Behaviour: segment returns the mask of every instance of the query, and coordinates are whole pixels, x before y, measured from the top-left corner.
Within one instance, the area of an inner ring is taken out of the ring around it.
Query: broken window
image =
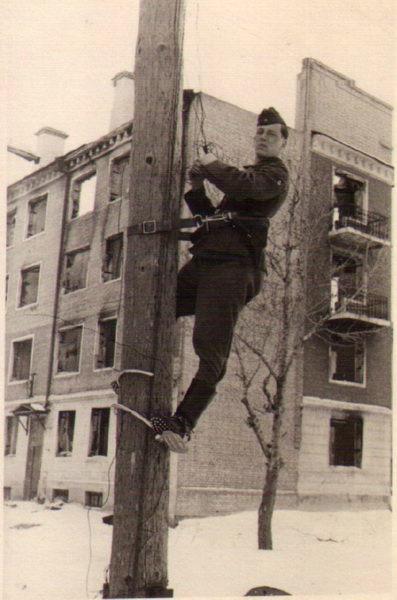
[[[338,253],[333,253],[332,257],[331,302],[331,307],[333,311],[343,307],[346,310],[350,309],[356,304],[362,304],[366,299],[366,273],[364,264],[362,258],[355,256],[349,256]]]
[[[66,294],[86,287],[89,257],[89,248],[87,248],[67,253],[65,263],[65,275],[63,281],[63,293]]]
[[[59,331],[58,360],[57,371],[58,373],[73,372],[78,372],[79,368],[81,344],[82,330],[81,326],[74,327]]]
[[[60,411],[58,418],[58,430],[57,447],[56,456],[71,456],[73,449],[73,444],[75,423],[75,419],[76,411]]]
[[[119,234],[106,239],[105,255],[103,265],[103,281],[105,282],[120,278],[121,274],[123,258],[123,234]]]
[[[96,369],[110,368],[114,366],[115,350],[116,335],[117,319],[113,318],[111,319],[106,319],[99,321],[99,342],[98,353],[96,359]]]
[[[363,439],[363,421],[361,417],[356,415],[346,415],[346,417],[331,418],[330,425],[330,465],[335,466],[353,466],[361,469],[362,461]]]
[[[27,236],[28,238],[38,234],[45,230],[45,224],[47,201],[47,195],[45,195],[33,200],[29,202],[28,209],[29,212],[28,217],[28,223]]]
[[[96,172],[94,171],[74,181],[72,185],[71,197],[72,205],[71,218],[73,219],[92,211],[94,209],[96,186]]]
[[[67,503],[69,500],[69,490],[67,489],[58,489],[54,488],[52,492],[52,501],[58,500],[62,500],[62,501]]]
[[[356,179],[351,175],[341,172],[335,174],[335,183],[333,187],[335,205],[339,208],[339,217],[348,219],[350,217],[359,220],[364,220],[364,215],[366,188],[366,183],[358,178]]]
[[[18,419],[14,416],[6,416],[5,437],[5,456],[16,455],[16,450],[18,427]]]
[[[13,342],[13,355],[12,378],[13,381],[21,381],[28,380],[30,375],[31,364],[32,348],[32,339],[28,339],[26,340]]]
[[[341,340],[340,342],[331,344],[330,361],[330,372],[331,380],[335,381],[348,382],[359,384],[363,384],[365,377],[365,346],[363,342],[343,343]]]
[[[85,493],[85,506],[99,508],[101,508],[103,503],[103,494],[99,492],[95,492],[87,491]]]
[[[107,456],[108,450],[108,436],[109,432],[110,408],[93,408],[91,414],[91,426],[90,433],[89,456]]]
[[[12,246],[14,241],[14,236],[16,221],[16,210],[12,210],[14,211],[7,213],[7,222],[6,239],[6,243],[7,247]]]
[[[36,303],[38,296],[38,288],[40,271],[40,267],[38,265],[21,270],[21,285],[19,307],[27,306],[27,305]]]
[[[112,202],[119,198],[126,197],[128,192],[129,182],[129,155],[114,159],[111,164],[110,183],[110,202]]]

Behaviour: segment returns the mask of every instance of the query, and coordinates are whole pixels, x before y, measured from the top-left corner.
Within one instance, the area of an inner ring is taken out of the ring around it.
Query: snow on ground
[[[331,512],[276,511],[273,524],[274,551],[260,551],[256,549],[256,512],[246,512],[228,516],[184,520],[169,532],[169,587],[174,588],[174,597],[243,597],[250,588],[265,585],[279,588],[299,597],[324,598],[328,596],[359,599],[391,598],[391,513],[387,511]],[[89,510],[77,504],[64,504],[58,511],[33,502],[7,502],[4,507],[4,600],[77,600],[100,598],[106,570],[110,560],[112,528],[101,521],[105,513],[95,509]]]

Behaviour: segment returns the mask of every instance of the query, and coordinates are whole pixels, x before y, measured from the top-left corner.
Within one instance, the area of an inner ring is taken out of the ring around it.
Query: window
[[[74,434],[75,422],[75,411],[60,411],[58,418],[58,432],[57,447],[56,456],[68,456],[72,455]]]
[[[6,243],[7,247],[12,246],[14,241],[14,236],[16,220],[16,210],[12,210],[14,211],[8,213],[7,216],[7,224],[6,239]]]
[[[73,182],[71,194],[72,204],[71,218],[74,219],[93,210],[95,202],[96,180],[96,172],[94,171],[78,179]]]
[[[363,421],[361,417],[354,415],[347,415],[344,417],[331,418],[330,425],[330,465],[337,466],[352,466],[361,468],[362,460],[363,432]]]
[[[85,506],[99,508],[101,508],[103,503],[103,497],[102,493],[87,491],[85,493]]]
[[[366,273],[362,258],[355,256],[350,256],[339,253],[333,253],[332,257],[331,302],[331,307],[333,311],[341,308],[345,310],[352,309],[355,304],[361,304],[365,302],[366,294]]]
[[[67,502],[69,501],[69,490],[67,489],[53,489],[52,498],[53,501],[57,499],[61,499],[62,501]]]
[[[364,220],[364,213],[363,211],[366,207],[366,183],[358,178],[356,178],[352,175],[341,172],[335,172],[335,183],[333,188],[335,204],[339,209],[340,218],[347,218],[351,217],[360,220]]]
[[[18,430],[18,419],[14,416],[6,416],[5,435],[5,455],[8,456],[15,455],[16,453],[17,438]]]
[[[113,318],[99,321],[99,342],[98,353],[96,359],[96,369],[110,368],[114,366],[117,319]]]
[[[63,282],[63,293],[66,294],[86,287],[88,267],[89,257],[89,248],[74,251],[66,254],[65,267],[65,274]]]
[[[45,227],[45,223],[47,202],[47,195],[38,198],[29,202],[28,209],[28,223],[27,236],[28,238],[38,234],[44,231]]]
[[[11,500],[12,492],[12,488],[10,487],[3,487],[3,497],[4,501],[8,501]]]
[[[93,408],[91,415],[91,427],[90,431],[89,456],[107,456],[108,450],[108,436],[109,430],[110,408]]]
[[[26,340],[13,342],[13,355],[12,376],[12,381],[24,381],[29,379],[31,366],[32,346],[32,339],[28,339]]]
[[[38,296],[38,288],[40,271],[40,267],[38,265],[21,270],[21,287],[20,294],[19,307],[27,306],[27,305],[36,303]]]
[[[129,155],[114,159],[111,164],[110,183],[110,202],[122,197],[126,197],[129,186]]]
[[[73,372],[78,372],[79,368],[81,344],[82,330],[82,326],[80,326],[59,331],[58,363],[57,370],[58,373]]]
[[[105,282],[120,278],[121,274],[123,258],[123,234],[119,234],[106,239],[106,246],[102,272],[103,274],[103,281]]]
[[[330,375],[332,381],[349,382],[359,384],[364,384],[365,366],[365,346],[363,342],[346,343],[340,342],[331,344],[331,371]]]
[[[7,303],[8,295],[9,280],[9,276],[7,273],[5,283],[5,300]]]

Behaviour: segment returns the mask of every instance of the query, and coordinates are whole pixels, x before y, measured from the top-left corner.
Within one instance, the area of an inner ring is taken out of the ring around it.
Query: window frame
[[[47,217],[48,197],[48,192],[47,192],[39,196],[36,196],[27,202],[27,218],[25,234],[25,241],[30,240],[46,232]],[[45,200],[45,208],[44,225],[42,230],[29,236],[29,224],[31,211],[30,208],[32,204],[37,203]]]
[[[104,243],[102,260],[101,279],[101,283],[106,284],[121,280],[123,276],[124,264],[125,258],[124,237],[123,232],[119,232],[119,233],[111,235],[105,238]],[[106,268],[107,246],[110,241],[120,239],[121,243],[121,253],[120,264],[119,268],[120,272],[117,277],[107,279],[105,278],[109,273],[105,270]]]
[[[65,252],[64,256],[63,265],[63,275],[61,284],[62,296],[64,297],[73,294],[82,290],[86,290],[88,286],[89,265],[91,256],[91,247],[88,245],[87,245]],[[64,291],[68,289],[67,288],[65,283],[67,279],[68,268],[67,266],[68,256],[79,254],[87,253],[88,258],[87,259],[85,278],[85,285],[69,291]]]
[[[41,273],[42,261],[38,261],[40,262],[33,263],[27,266],[20,269],[19,278],[19,283],[18,288],[16,310],[22,310],[36,306],[39,302],[39,293],[41,277]],[[25,272],[33,269],[38,267],[37,296],[35,301],[30,303],[21,305],[21,298],[23,282],[23,272]]]
[[[364,340],[360,342],[355,342],[351,345],[357,347],[358,344],[361,344],[363,348],[363,381],[361,382],[348,381],[336,379],[333,379],[333,365],[335,362],[335,370],[336,368],[336,359],[333,359],[333,346],[338,346],[338,344],[332,343],[332,340],[329,344],[329,358],[328,379],[329,383],[333,384],[350,386],[362,388],[366,388],[367,382],[367,346]],[[356,360],[356,354],[355,356],[355,362]],[[355,367],[356,370],[356,364]]]
[[[118,323],[118,319],[117,315],[113,315],[104,317],[98,319],[98,326],[97,330],[95,347],[94,360],[94,372],[101,372],[109,370],[113,370],[116,363],[116,351],[117,343]],[[115,331],[114,346],[113,365],[111,366],[97,367],[100,347],[101,330],[100,332],[100,324],[109,321],[115,321]]]
[[[56,355],[57,359],[55,362],[55,369],[54,377],[65,377],[78,375],[81,373],[82,351],[83,345],[84,323],[62,327],[57,330],[57,353]],[[59,334],[76,329],[81,329],[80,344],[78,360],[77,371],[58,371],[59,363],[59,354],[61,345],[60,338]]]
[[[12,248],[14,246],[15,240],[16,220],[17,211],[17,207],[15,207],[15,208],[7,212],[6,229],[6,249]],[[13,232],[12,238],[12,242],[8,245],[8,236],[7,234],[9,230],[8,219],[13,216],[14,218],[12,233]]]
[[[70,188],[69,199],[69,220],[73,221],[82,217],[87,214],[94,212],[95,208],[96,195],[97,191],[97,167],[90,164],[90,169],[76,175],[71,182]],[[81,203],[80,205],[81,193],[81,187],[84,182],[96,177],[95,188],[92,209],[81,214],[80,213]],[[76,184],[80,186],[78,199],[79,198],[78,210],[77,214],[74,214],[74,201],[75,188]]]
[[[14,385],[25,384],[29,381],[32,374],[33,368],[32,370],[34,351],[34,335],[30,335],[17,338],[11,339],[11,347],[9,367],[8,379],[7,381],[8,385]],[[29,369],[29,376],[25,379],[13,379],[12,377],[14,365],[15,349],[15,344],[18,343],[24,342],[27,341],[31,341],[31,349]]]
[[[102,457],[106,458],[109,454],[109,446],[110,424],[110,418],[111,412],[109,407],[92,407],[90,415],[90,422],[89,439],[87,455],[88,458],[93,458]],[[98,451],[102,445],[106,446],[105,453],[99,452],[95,453],[93,451],[94,431],[93,426],[94,416],[95,410],[99,415],[103,415],[107,414],[107,422],[103,427],[102,422],[102,417],[99,418],[98,444]],[[102,444],[99,442],[102,434],[104,430],[106,434],[106,439],[102,440]]]
[[[351,180],[352,180],[364,185],[364,191],[362,205],[360,208],[365,211],[368,211],[369,199],[369,179],[361,176],[350,171],[338,166],[333,166],[332,178],[331,182],[332,186],[332,192],[331,197],[333,206],[337,207],[335,200],[334,188],[337,184],[340,176],[344,176]]]
[[[364,429],[365,421],[362,415],[355,412],[345,411],[340,411],[336,412],[332,411],[329,421],[329,467],[332,469],[358,469],[362,470],[363,466],[364,446]],[[336,453],[335,449],[336,443],[335,437],[336,433],[336,423],[343,424],[344,426],[353,425],[353,440],[351,440],[353,447],[351,462],[354,464],[346,464],[336,463]],[[358,430],[354,427],[357,426]]]
[[[59,410],[57,420],[57,430],[56,441],[55,456],[58,458],[65,458],[73,456],[74,444],[75,432],[76,426],[77,410]],[[71,450],[67,450],[59,451],[60,435],[61,414],[67,413],[73,416],[72,433],[73,433],[71,441]]]
[[[130,177],[128,177],[130,173],[128,173],[131,154],[129,150],[117,156],[113,156],[110,161],[109,170],[109,175],[108,179],[109,183],[108,201],[110,205],[126,197],[123,194],[123,182],[124,170],[123,173],[121,185],[121,195],[116,196],[112,199],[112,184],[113,166],[118,163],[126,161],[126,165],[124,168],[127,172],[127,194],[128,196],[129,182]]]
[[[17,450],[18,433],[19,427],[19,423],[18,418],[13,415],[6,415],[5,420],[5,433],[4,437],[5,443],[4,452],[4,456],[8,456],[11,457],[16,456]],[[8,425],[9,421],[13,423],[11,430],[10,440],[8,444],[9,437],[8,439],[9,430]],[[7,453],[7,444],[10,450]]]

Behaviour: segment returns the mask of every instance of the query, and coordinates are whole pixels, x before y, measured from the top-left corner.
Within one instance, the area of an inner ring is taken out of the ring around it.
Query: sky
[[[294,127],[296,81],[304,57],[313,57],[354,80],[357,86],[390,104],[394,104],[395,38],[395,1],[389,0],[186,0],[183,83],[185,88],[200,90],[248,110],[258,112],[265,106],[275,105],[290,126]],[[5,11],[4,43],[7,57],[5,73],[7,97],[6,136],[9,144],[36,152],[36,131],[46,125],[69,134],[64,151],[69,151],[108,132],[113,95],[112,77],[123,69],[133,71],[139,12],[139,0],[3,0]]]

